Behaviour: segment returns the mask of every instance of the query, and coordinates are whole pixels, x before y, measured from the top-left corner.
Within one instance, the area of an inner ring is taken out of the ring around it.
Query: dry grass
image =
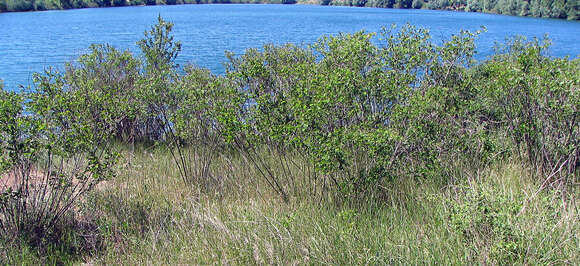
[[[406,180],[393,185],[393,194],[405,196],[391,197],[391,201],[373,205],[339,206],[306,198],[293,198],[290,204],[284,204],[277,195],[257,178],[252,169],[246,166],[242,160],[233,161],[230,169],[215,167],[216,174],[226,177],[218,187],[201,184],[184,186],[166,151],[140,151],[126,157],[121,175],[109,185],[93,193],[85,208],[95,211],[108,246],[102,253],[90,258],[88,262],[100,264],[363,264],[501,264],[505,263],[542,264],[579,263],[579,236],[577,191],[566,200],[568,208],[564,208],[557,192],[547,191],[528,201],[528,206],[513,223],[506,224],[508,232],[522,237],[515,240],[519,248],[515,255],[504,249],[505,236],[489,231],[477,231],[479,235],[467,236],[457,229],[450,218],[454,211],[474,203],[469,196],[469,191],[480,191],[492,205],[499,199],[519,207],[537,188],[526,169],[515,163],[506,162],[464,179],[469,181],[442,188],[429,183]]]
[[[222,177],[185,185],[168,151],[160,149],[125,151],[117,177],[101,185],[86,198],[77,210],[77,217],[91,217],[91,223],[97,226],[90,237],[98,241],[98,246],[80,256],[70,256],[65,249],[58,247],[41,256],[26,247],[9,248],[2,251],[12,264],[64,263],[113,264],[316,264],[522,264],[580,264],[580,238],[578,190],[570,189],[565,198],[556,190],[541,191],[532,197],[539,186],[530,175],[530,171],[516,162],[503,162],[479,172],[463,170],[453,179],[462,181],[444,186],[428,180],[418,181],[411,178],[394,182],[389,187],[387,200],[380,202],[358,202],[350,204],[346,198],[340,206],[332,202],[306,197],[308,190],[296,193],[288,205],[240,158],[217,158],[212,163],[212,177]]]

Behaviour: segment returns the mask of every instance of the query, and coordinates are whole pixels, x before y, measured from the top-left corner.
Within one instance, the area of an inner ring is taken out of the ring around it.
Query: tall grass
[[[575,264],[579,262],[578,191],[571,192],[565,202],[555,191],[541,191],[536,194],[538,185],[529,170],[516,161],[507,161],[474,173],[468,169],[463,169],[466,176],[457,178],[458,182],[442,186],[434,182],[409,179],[398,181],[392,185],[390,200],[377,204],[332,204],[295,196],[286,205],[241,158],[231,158],[229,168],[216,161],[212,164],[214,175],[224,177],[217,183],[184,186],[167,150],[163,148],[126,151],[118,177],[100,186],[84,203],[83,210],[93,212],[103,243],[101,248],[80,261],[101,264],[208,264],[212,263],[237,264],[467,264],[475,263],[488,264],[516,263],[521,264]],[[10,257],[10,262],[25,263],[31,256]]]
[[[187,66],[181,74],[173,61],[181,45],[170,36],[172,24],[160,18],[139,44],[145,56],[142,60],[108,46],[93,46],[91,52],[68,66],[64,75],[51,71],[36,76],[37,92],[21,95],[0,93],[0,175],[23,166],[33,169],[47,158],[40,151],[56,149],[63,158],[79,158],[83,165],[71,174],[59,169],[57,188],[89,182],[82,193],[59,193],[57,201],[40,200],[51,206],[46,213],[59,215],[48,223],[33,222],[31,227],[21,227],[19,211],[29,207],[28,180],[19,188],[0,193],[0,222],[19,221],[12,235],[0,233],[0,262],[11,264],[35,263],[164,264],[188,263],[197,264],[537,264],[578,263],[578,162],[580,151],[578,113],[579,60],[552,59],[543,54],[548,45],[516,39],[488,61],[474,65],[475,39],[480,32],[461,32],[440,46],[431,43],[428,31],[407,25],[395,33],[386,29],[380,34],[384,47],[372,44],[373,33],[362,32],[324,37],[308,48],[266,45],[263,50],[250,49],[240,56],[228,55],[227,75],[217,77],[207,70]],[[25,228],[32,228],[36,241],[27,241]],[[42,182],[49,184],[49,173]]]

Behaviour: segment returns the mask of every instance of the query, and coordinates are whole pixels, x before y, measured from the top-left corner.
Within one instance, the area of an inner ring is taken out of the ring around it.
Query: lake
[[[577,57],[580,53],[580,22],[460,12],[320,6],[300,5],[181,5],[177,6],[153,6],[85,9],[20,13],[0,13],[0,76],[9,90],[18,90],[18,85],[30,85],[32,73],[42,71],[47,65],[62,68],[65,62],[73,60],[79,55],[85,52],[91,43],[108,43],[120,49],[138,50],[136,43],[155,22],[158,14],[175,24],[174,36],[183,43],[182,51],[177,60],[180,64],[191,63],[208,68],[217,73],[224,73],[225,51],[232,51],[238,54],[251,47],[259,47],[267,43],[283,43],[310,44],[323,35],[364,30],[376,32],[383,26],[409,23],[430,29],[433,39],[439,42],[462,29],[476,30],[485,25],[488,31],[477,40],[479,60],[491,55],[495,42],[503,42],[506,37],[517,35],[532,37],[541,37],[548,34],[553,44],[549,55],[561,57],[566,56]]]

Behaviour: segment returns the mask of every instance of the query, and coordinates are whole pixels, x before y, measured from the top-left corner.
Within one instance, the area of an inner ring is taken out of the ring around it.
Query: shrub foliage
[[[255,170],[257,178],[268,184],[285,201],[304,196],[343,202],[371,199],[381,201],[389,196],[389,183],[405,178],[449,182],[457,169],[481,169],[490,163],[515,154],[536,171],[536,177],[543,187],[557,187],[565,191],[568,186],[578,182],[580,146],[580,61],[546,56],[547,42],[517,38],[503,45],[491,59],[481,62],[474,61],[475,41],[481,32],[460,31],[441,44],[431,42],[429,31],[408,25],[383,29],[380,33],[360,32],[323,37],[310,46],[266,45],[260,49],[250,49],[241,55],[227,54],[226,75],[218,76],[205,69],[189,65],[182,69],[174,63],[182,45],[171,37],[172,24],[159,17],[157,22],[139,43],[143,58],[107,45],[93,45],[89,53],[68,64],[63,74],[50,69],[35,76],[35,88],[29,93],[0,92],[0,164],[3,179],[11,183],[3,189],[0,204],[0,228],[3,234],[49,231],[73,206],[76,201],[100,181],[114,175],[115,154],[111,148],[111,143],[157,143],[169,148],[184,183],[192,186],[213,183],[223,177],[214,175],[215,161],[227,161],[234,156],[240,156]],[[496,222],[474,220],[474,224]]]

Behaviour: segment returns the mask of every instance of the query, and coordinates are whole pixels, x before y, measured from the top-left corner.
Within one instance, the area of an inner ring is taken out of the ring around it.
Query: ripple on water
[[[541,37],[547,33],[553,39],[552,56],[580,56],[580,22],[549,19],[527,18],[473,13],[437,11],[293,5],[181,5],[176,6],[160,6],[84,9],[61,11],[10,13],[0,13],[0,79],[4,79],[7,89],[18,89],[18,84],[29,85],[31,73],[40,71],[49,66],[61,67],[85,51],[91,43],[108,43],[118,48],[138,52],[136,44],[145,30],[155,23],[158,14],[175,23],[174,30],[175,37],[183,42],[182,54],[176,59],[180,65],[191,63],[208,68],[217,73],[223,73],[224,52],[232,51],[240,55],[246,48],[259,47],[267,43],[285,43],[310,44],[323,35],[357,31],[362,29],[377,32],[383,26],[408,23],[429,28],[434,39],[439,42],[462,29],[477,30],[483,25],[489,30],[478,39],[478,58],[482,59],[491,54],[494,42],[503,42],[506,37],[516,35]]]

